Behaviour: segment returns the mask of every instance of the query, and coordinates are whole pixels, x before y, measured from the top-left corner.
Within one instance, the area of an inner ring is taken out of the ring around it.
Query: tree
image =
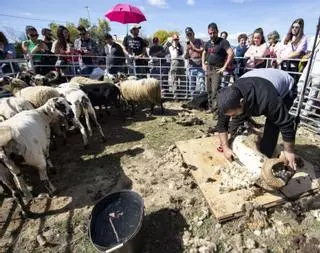
[[[162,45],[166,42],[169,37],[173,37],[171,36],[176,33],[176,34],[180,34],[178,33],[180,32],[174,31],[159,30],[157,31],[153,34],[153,37],[158,37],[159,39],[161,45],[162,43]]]
[[[89,32],[92,38],[98,42],[100,44],[104,41],[103,36],[107,33],[111,31],[109,24],[105,19],[98,19],[98,24],[96,25],[89,26],[90,23],[88,19],[84,18],[80,18],[78,24],[84,26]],[[64,26],[69,30],[70,34],[70,39],[72,42],[77,38],[79,33],[77,29],[77,26],[73,23],[69,22]],[[52,31],[53,36],[56,40],[57,36],[57,29],[59,25],[60,24],[54,23],[50,23],[49,26]]]
[[[80,18],[78,24],[79,25],[80,25],[86,28],[87,30],[90,26],[90,23],[88,19],[86,18]]]
[[[99,17],[98,21],[98,25],[93,25],[89,30],[89,32],[92,38],[98,43],[99,47],[99,48],[103,48],[104,44],[104,36],[111,31],[109,24],[105,19],[100,19]]]

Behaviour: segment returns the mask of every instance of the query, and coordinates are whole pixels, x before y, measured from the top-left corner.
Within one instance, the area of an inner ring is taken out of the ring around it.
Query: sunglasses
[[[292,29],[299,29],[301,27],[299,26],[292,26]]]
[[[38,37],[40,35],[38,34],[29,34],[30,37]]]
[[[79,33],[80,36],[83,36],[87,33]]]

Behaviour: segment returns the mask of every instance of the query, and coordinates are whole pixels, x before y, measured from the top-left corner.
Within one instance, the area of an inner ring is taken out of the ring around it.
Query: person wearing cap
[[[76,27],[79,33],[79,38],[77,38],[74,42],[74,46],[75,50],[81,52],[82,56],[81,70],[81,74],[88,75],[91,73],[94,68],[93,63],[93,58],[88,56],[93,56],[98,55],[98,47],[96,42],[91,38],[90,39],[90,34],[86,31],[85,27],[80,25],[80,26]]]
[[[122,46],[115,42],[113,39],[112,35],[108,34],[107,33],[104,37],[105,44],[104,51],[106,58],[106,68],[109,74],[116,74],[119,72],[124,73],[125,65],[125,55]]]
[[[226,71],[227,67],[233,59],[234,53],[228,41],[218,36],[218,28],[216,23],[210,23],[208,26],[208,33],[210,37],[210,40],[206,42],[204,50],[202,56],[202,67],[206,73],[207,81],[208,102],[209,110],[215,112],[217,108],[217,104],[216,100],[217,92],[221,83],[222,75]]]
[[[133,65],[135,63],[136,68],[135,70],[136,74],[140,77],[146,77],[148,60],[144,59],[147,56],[146,49],[147,46],[144,39],[139,36],[139,32],[142,26],[138,25],[133,25],[130,30],[131,35],[127,35],[124,39],[123,41],[124,51],[130,61],[133,61]]]
[[[41,31],[41,33],[43,37],[43,42],[47,45],[48,49],[50,49],[51,50],[53,42],[51,29],[45,28],[44,27]]]
[[[179,41],[179,37],[178,34],[173,34],[172,39],[172,44],[169,48],[170,57],[170,61],[169,82],[169,88],[171,88],[174,95],[174,97],[180,96],[183,95],[175,92],[179,91],[186,90],[185,65],[183,57],[183,52],[184,54],[183,48]]]
[[[204,82],[204,73],[202,67],[202,55],[204,48],[203,42],[201,39],[197,39],[195,38],[195,34],[192,28],[188,26],[185,30],[186,38],[187,36],[186,48],[185,59],[189,60],[188,61],[187,70],[189,81],[189,90],[193,96],[196,89],[197,83],[197,79],[199,84],[200,92],[204,92],[205,91]]]

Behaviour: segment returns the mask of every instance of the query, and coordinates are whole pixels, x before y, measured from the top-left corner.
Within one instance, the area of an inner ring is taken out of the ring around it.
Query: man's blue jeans
[[[194,94],[195,96],[195,93],[201,93],[205,92],[205,78],[203,69],[200,67],[189,67],[188,70],[189,89],[189,91],[193,97]]]

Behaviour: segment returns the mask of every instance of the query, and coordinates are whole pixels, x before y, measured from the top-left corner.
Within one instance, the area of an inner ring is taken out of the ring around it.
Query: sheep
[[[34,109],[34,108],[31,103],[24,99],[20,98],[13,97],[9,97],[7,98],[1,98],[0,101],[0,122],[5,120],[24,110],[29,110]]]
[[[22,98],[28,101],[36,108],[37,108],[43,105],[51,98],[62,96],[56,88],[45,86],[32,86],[21,89],[22,84],[18,82],[16,83],[11,81],[10,88],[15,96],[19,98]],[[57,136],[62,136],[66,143],[66,131],[61,129],[61,125],[68,125],[65,119],[57,119],[57,121],[52,123],[53,133]],[[85,130],[81,124],[74,125],[78,127],[79,126],[83,141],[85,148],[88,144],[88,139]]]
[[[0,123],[0,162],[4,164],[11,172],[19,189],[24,193],[29,201],[32,197],[31,193],[28,190],[17,165],[23,163],[37,168],[41,180],[50,194],[56,193],[56,189],[51,183],[47,174],[47,167],[54,168],[49,157],[50,131],[50,123],[60,117],[65,117],[77,124],[74,114],[67,101],[63,97],[50,98],[43,106],[36,109],[21,112],[17,114],[5,121]]]
[[[130,80],[120,81],[119,84],[114,84],[119,88],[122,98],[126,101],[132,105],[132,114],[134,114],[134,102],[151,102],[151,113],[153,113],[153,108],[155,104],[161,105],[161,112],[163,115],[164,111],[161,96],[161,92],[160,81],[156,79],[152,78],[143,78],[145,79],[134,80]]]
[[[45,85],[47,86],[51,84],[57,80],[58,80],[59,76],[59,73],[56,71],[51,71],[45,75],[37,74],[31,77],[31,84],[37,86]]]
[[[98,123],[96,115],[93,107],[88,97],[85,92],[82,91],[78,85],[70,83],[65,83],[58,86],[57,89],[67,100],[67,101],[71,103],[71,107],[75,115],[75,118],[80,122],[80,117],[82,113],[83,112],[85,119],[88,131],[89,131],[89,136],[92,136],[92,129],[91,129],[89,116],[91,116],[91,118],[97,126],[98,128],[103,141],[105,142],[105,137],[102,129],[100,124]],[[83,125],[80,123],[81,131],[81,132],[85,132]],[[87,146],[87,143],[84,143],[85,146]]]
[[[46,86],[30,86],[32,87],[27,87],[20,90],[14,90],[13,93],[16,97],[23,98],[27,100],[36,108],[37,108],[45,104],[50,98],[59,97],[60,95],[58,91],[55,88]]]
[[[73,77],[70,82],[70,83],[78,85],[88,96],[93,106],[99,106],[100,112],[100,117],[101,115],[102,105],[104,105],[106,109],[109,105],[113,105],[120,108],[120,92],[118,88],[114,85],[111,79],[111,77],[108,77],[108,81],[98,81],[90,79],[85,77],[79,76],[75,77]]]

